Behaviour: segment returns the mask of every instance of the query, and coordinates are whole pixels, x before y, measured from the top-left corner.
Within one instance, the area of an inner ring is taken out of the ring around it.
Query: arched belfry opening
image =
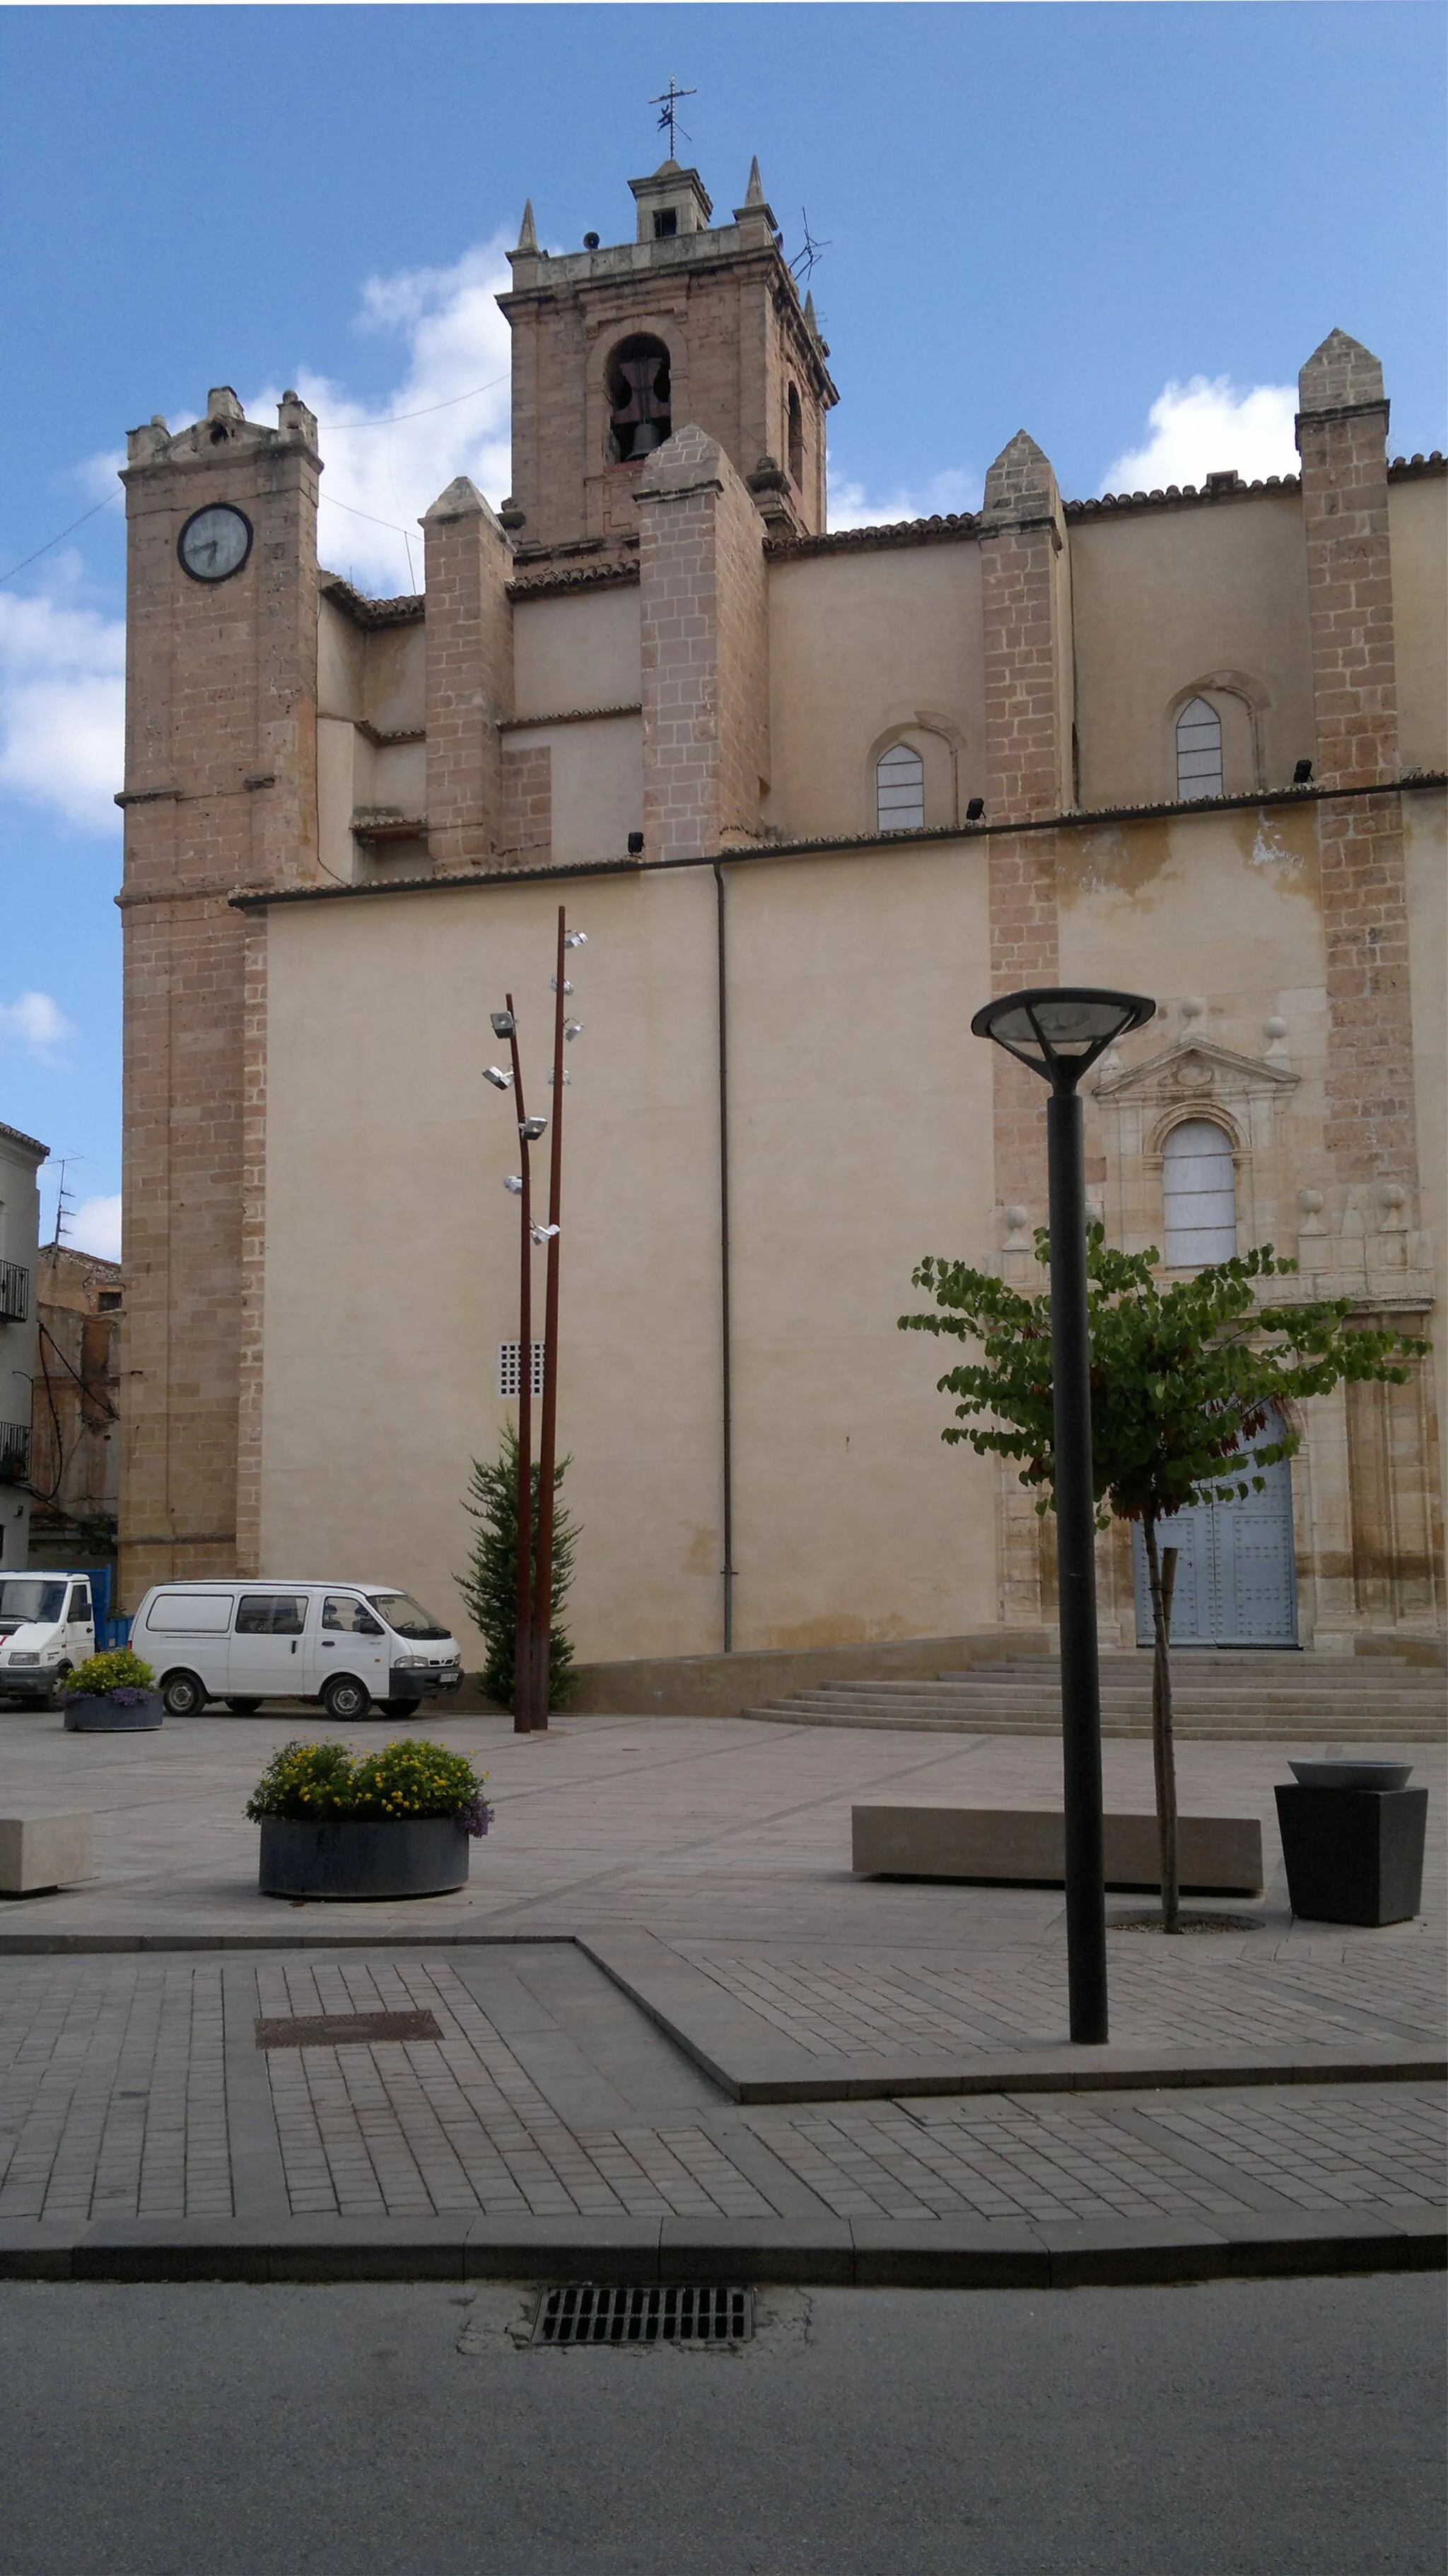
[[[788,472],[796,487],[802,486],[804,473],[803,420],[800,399],[796,385],[791,381],[788,390],[786,432]]]
[[[662,445],[672,433],[670,352],[661,340],[641,333],[623,340],[610,355],[605,373],[610,410],[609,453],[614,462],[638,461]]]

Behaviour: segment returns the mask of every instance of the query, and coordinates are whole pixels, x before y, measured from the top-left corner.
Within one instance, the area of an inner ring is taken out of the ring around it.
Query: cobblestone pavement
[[[1402,1940],[1365,1952],[1358,1942],[1321,1938],[1311,1949],[1255,1932],[1173,1940],[1122,1936],[1109,1944],[1112,2041],[1133,2048],[1277,2047],[1359,2040],[1442,2044],[1446,2018],[1441,1947],[1428,1936]],[[943,2042],[986,2050],[1021,2047],[1060,2035],[1063,1965],[1059,1953],[1036,1948],[933,1951],[834,1946],[797,1950],[778,1944],[734,1947],[676,1939],[672,1947],[734,1999],[813,2057],[869,2061]]]
[[[209,1958],[59,1957],[0,1961],[0,2220],[250,2214],[761,2217],[855,2216],[1113,2220],[1292,2211],[1418,2211],[1444,2204],[1438,2090],[1407,2083],[984,2098],[741,2110],[726,2101],[576,1949],[550,1943],[449,1954],[271,1954],[242,1964]],[[431,2011],[440,2039],[259,2049],[256,2019],[387,2010]],[[255,2160],[258,2119],[274,2161]]]

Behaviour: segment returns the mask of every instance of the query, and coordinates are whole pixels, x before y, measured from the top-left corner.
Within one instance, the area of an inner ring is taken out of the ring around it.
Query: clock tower
[[[679,427],[692,424],[717,442],[744,480],[770,529],[786,536],[821,533],[826,521],[825,415],[837,399],[811,298],[801,299],[754,161],[745,195],[729,223],[718,226],[700,174],[670,159],[651,175],[630,181],[636,212],[634,240],[604,247],[592,233],[577,252],[553,254],[541,248],[530,203],[511,259],[513,290],[499,299],[512,331],[513,494],[502,514],[520,563],[554,556],[617,557],[638,543],[637,489],[647,457]]]
[[[130,433],[125,480],[129,528],[124,885],[125,1087],[124,1239],[127,1278],[121,1597],[133,1603],[157,1579],[234,1570],[238,1404],[245,1402],[244,1344],[259,1327],[259,1278],[248,1283],[244,1255],[248,1128],[261,1114],[244,1078],[244,1030],[260,999],[248,971],[246,919],[228,903],[238,886],[296,886],[317,880],[317,422],[293,393],[283,396],[276,429],[248,421],[229,387],[212,391],[204,418],[172,437],[161,419]]]

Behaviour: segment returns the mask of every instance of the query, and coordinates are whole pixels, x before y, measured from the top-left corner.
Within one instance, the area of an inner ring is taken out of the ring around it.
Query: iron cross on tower
[[[668,90],[648,102],[659,107],[661,111],[658,121],[658,130],[667,131],[669,142],[668,159],[676,160],[676,134],[682,134],[685,140],[692,140],[677,120],[677,105],[684,97],[697,95],[696,89],[680,89],[671,73]]]

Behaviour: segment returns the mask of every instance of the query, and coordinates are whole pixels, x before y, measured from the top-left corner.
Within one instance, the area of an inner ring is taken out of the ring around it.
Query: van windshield
[[[450,1631],[436,1622],[414,1599],[402,1592],[379,1592],[366,1596],[372,1605],[395,1632],[412,1639],[442,1639],[449,1636]]]
[[[0,1581],[0,1633],[10,1633],[21,1624],[34,1622],[53,1623],[61,1619],[66,1587],[64,1582],[47,1581],[34,1577],[12,1577]]]

